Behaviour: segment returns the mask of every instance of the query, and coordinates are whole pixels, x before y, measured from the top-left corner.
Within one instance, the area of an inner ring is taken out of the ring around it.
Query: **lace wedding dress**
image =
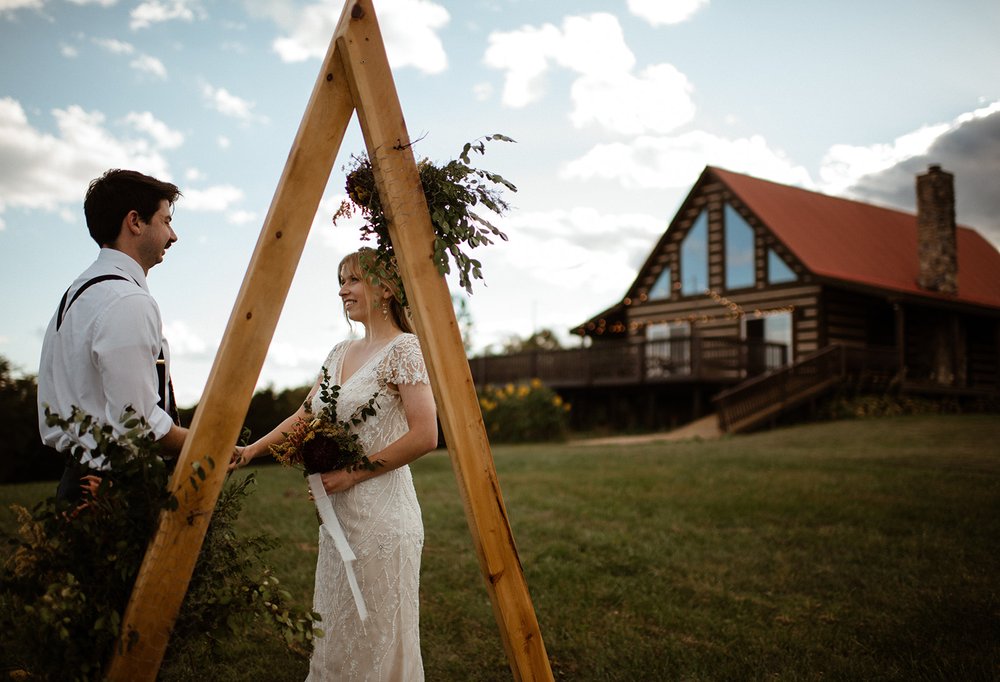
[[[369,615],[363,624],[354,602],[343,563],[328,532],[320,526],[313,609],[321,615],[325,636],[315,641],[307,682],[351,680],[380,681],[398,680],[407,682],[424,679],[419,640],[419,605],[418,590],[421,552],[423,543],[423,524],[408,465],[376,476],[330,497],[337,516],[356,557],[354,569]],[[367,453],[372,456],[409,430],[399,394],[390,384],[429,382],[417,338],[411,334],[402,334],[393,339],[343,382],[341,378],[342,361],[348,342],[337,344],[324,363],[332,383],[341,385],[336,416],[343,421],[378,392],[377,413],[355,428]],[[312,407],[317,413],[322,406],[315,397]]]

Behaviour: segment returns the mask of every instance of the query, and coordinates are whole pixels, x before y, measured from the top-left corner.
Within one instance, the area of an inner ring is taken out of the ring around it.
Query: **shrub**
[[[167,489],[169,473],[163,460],[157,456],[145,421],[127,413],[123,421],[127,433],[120,435],[75,410],[69,421],[49,414],[49,420],[75,436],[74,441],[97,442],[92,451],[108,458],[113,474],[105,475],[95,495],[81,506],[52,497],[30,510],[14,506],[21,527],[8,541],[13,551],[0,573],[0,631],[5,632],[0,648],[0,667],[25,670],[33,679],[100,680],[103,667],[121,634],[123,613],[159,514],[177,510],[177,500]],[[254,481],[252,474],[240,480],[230,480],[220,496],[163,664],[169,667],[175,657],[202,654],[229,636],[245,637],[255,623],[264,626],[298,650],[305,650],[320,631],[314,626],[317,614],[289,609],[290,598],[259,557],[277,544],[268,536],[239,537],[233,525]],[[201,462],[196,464],[188,481],[196,488],[205,475]],[[83,445],[77,445],[73,454],[79,457]],[[203,465],[216,466],[209,457]]]
[[[843,396],[835,397],[828,402],[824,410],[826,416],[831,419],[872,418],[911,415],[946,414],[957,414],[962,412],[961,406],[953,399],[931,399],[914,396],[902,396],[883,394],[877,395]]]
[[[502,386],[487,385],[480,393],[479,401],[487,431],[491,441],[499,443],[557,441],[566,439],[569,406],[551,389],[545,386],[536,378],[527,383],[509,384]]]

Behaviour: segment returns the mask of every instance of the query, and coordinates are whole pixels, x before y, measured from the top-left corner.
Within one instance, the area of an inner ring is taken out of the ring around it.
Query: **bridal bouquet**
[[[310,401],[305,402],[305,409],[310,416],[297,421],[281,443],[270,447],[270,451],[281,464],[288,466],[301,466],[307,475],[343,469],[350,471],[361,469],[372,471],[381,466],[381,462],[372,462],[365,454],[358,435],[351,429],[376,414],[376,394],[345,420],[337,420],[336,410],[340,387],[335,385],[331,386],[328,371],[323,367],[323,379],[318,390],[323,408],[313,416]]]

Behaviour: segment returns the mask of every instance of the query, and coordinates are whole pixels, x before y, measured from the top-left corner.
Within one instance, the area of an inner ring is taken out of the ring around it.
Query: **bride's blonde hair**
[[[393,323],[404,332],[413,334],[413,328],[409,313],[409,309],[400,303],[402,282],[394,262],[387,273],[388,277],[378,277],[371,271],[374,267],[376,255],[374,250],[367,246],[347,255],[341,261],[337,270],[339,279],[341,271],[345,271],[358,278],[364,283],[369,298],[377,310],[382,301],[386,300],[389,315],[391,315]],[[390,295],[389,299],[382,299],[382,289],[389,291]]]

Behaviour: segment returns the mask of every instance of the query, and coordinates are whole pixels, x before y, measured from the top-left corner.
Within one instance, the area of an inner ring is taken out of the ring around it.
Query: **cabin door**
[[[763,373],[767,370],[765,339],[764,318],[745,319],[745,337],[747,357],[747,376],[752,377]]]

